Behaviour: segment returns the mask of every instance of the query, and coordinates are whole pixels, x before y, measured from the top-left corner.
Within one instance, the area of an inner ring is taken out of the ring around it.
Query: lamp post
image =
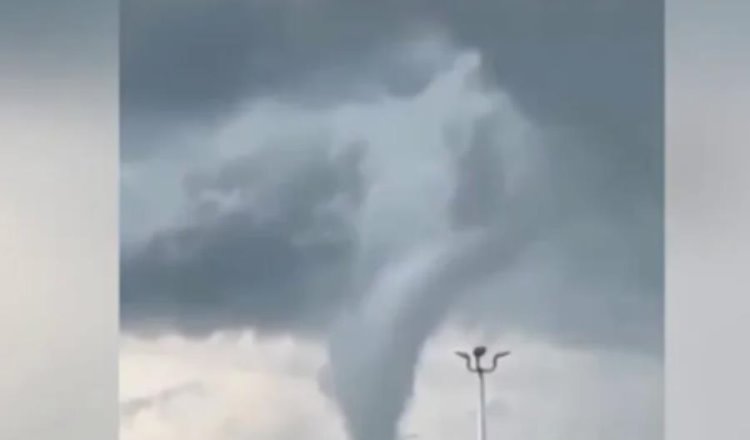
[[[487,368],[482,366],[481,362],[481,358],[485,355],[487,351],[486,347],[479,346],[473,349],[472,355],[465,352],[456,351],[456,354],[466,360],[466,367],[469,372],[477,374],[479,381],[479,394],[478,417],[478,440],[486,440],[485,398],[485,388],[484,375],[495,371],[499,359],[510,354],[509,350],[494,354],[492,359],[491,366]]]

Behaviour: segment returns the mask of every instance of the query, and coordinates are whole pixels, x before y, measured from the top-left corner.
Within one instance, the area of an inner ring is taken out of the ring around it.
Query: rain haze
[[[394,440],[407,437],[438,440],[476,436],[476,382],[453,352],[484,344],[491,350],[512,350],[487,379],[488,440],[662,440],[663,280],[662,3],[643,0],[516,1],[512,0],[429,0],[362,2],[338,0],[123,0],[121,34],[121,437],[125,440]]]

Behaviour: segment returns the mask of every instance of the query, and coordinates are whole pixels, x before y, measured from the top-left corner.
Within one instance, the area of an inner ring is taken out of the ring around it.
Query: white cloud
[[[496,373],[488,377],[489,438],[521,440],[654,440],[661,439],[661,364],[652,358],[605,352],[582,351],[557,347],[518,336],[507,336],[501,341],[484,339],[482,335],[448,330],[433,338],[423,353],[412,403],[401,424],[403,434],[416,434],[422,439],[446,440],[474,436],[475,427],[476,381],[464,371],[461,360],[452,355],[455,349],[470,348],[476,341],[487,342],[490,347],[513,350],[512,355],[502,361]],[[185,440],[284,439],[337,440],[346,438],[337,409],[320,389],[318,382],[320,368],[326,363],[324,347],[318,343],[291,338],[259,339],[249,331],[233,334],[218,334],[207,340],[191,340],[175,337],[147,340],[124,336],[121,350],[121,403],[159,395],[163,391],[191,384],[196,385],[144,407],[133,415],[123,417],[120,432],[122,440]]]
[[[206,341],[193,341],[176,338],[141,340],[124,337],[121,354],[121,403],[153,398],[153,404],[123,417],[121,425],[121,440],[190,440],[250,438],[257,439],[298,438],[302,433],[306,438],[335,440],[343,437],[331,404],[319,391],[316,376],[322,361],[320,348],[295,340],[258,340],[250,332],[237,335],[220,335]],[[157,399],[162,391],[178,387],[193,383],[192,392],[176,393],[168,399]]]

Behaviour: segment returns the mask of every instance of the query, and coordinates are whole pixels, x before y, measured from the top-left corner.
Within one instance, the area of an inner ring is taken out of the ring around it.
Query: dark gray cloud
[[[215,122],[249,98],[274,95],[303,102],[326,102],[326,95],[353,97],[372,94],[371,88],[383,83],[412,90],[420,78],[410,79],[404,69],[390,70],[394,62],[380,62],[391,55],[380,47],[387,43],[396,44],[409,30],[390,5],[370,2],[344,2],[337,4],[325,1],[306,2],[249,0],[245,1],[223,0],[212,2],[160,0],[156,1],[128,0],[122,3],[122,102],[126,125],[140,123],[151,118],[178,124],[185,120],[204,123]],[[122,151],[127,159],[139,147],[135,143]]]
[[[529,260],[528,266],[547,264],[536,278],[532,269],[502,281],[504,288],[524,290],[523,296],[495,291],[482,294],[476,307],[485,315],[483,322],[502,321],[498,328],[522,326],[573,342],[614,341],[642,346],[660,329],[662,308],[662,4],[647,0],[540,2],[507,0],[346,2],[325,0],[307,2],[218,0],[214,2],[126,0],[123,4],[122,69],[124,158],[133,158],[154,142],[139,142],[144,119],[161,130],[170,124],[220,121],[249,99],[270,96],[315,106],[344,102],[373,93],[414,94],[435,72],[416,69],[395,55],[396,47],[430,25],[446,34],[460,47],[476,48],[482,55],[486,84],[507,91],[534,123],[545,129],[543,166],[520,194],[509,195],[493,131],[497,118],[490,117],[476,127],[471,147],[456,162],[458,184],[453,206],[455,227],[495,229],[511,221],[543,224],[540,259]],[[278,329],[321,329],[349,297],[354,301],[361,292],[351,286],[352,261],[358,247],[349,217],[335,214],[322,221],[315,213],[342,192],[358,199],[365,184],[353,177],[344,179],[320,148],[296,162],[277,152],[225,165],[220,173],[199,177],[187,192],[192,200],[203,200],[201,194],[214,192],[235,197],[239,203],[226,213],[214,202],[195,202],[196,223],[191,226],[162,231],[145,247],[123,257],[123,314],[126,327],[157,321],[195,332],[239,324]],[[299,235],[327,236],[327,241],[298,242]],[[271,205],[277,211],[273,220],[258,220]],[[257,194],[274,202],[258,205]],[[277,163],[297,163],[297,168],[278,167]],[[547,272],[564,273],[551,279]],[[635,327],[621,324],[642,321]]]
[[[316,148],[287,148],[282,145],[266,149],[225,166],[217,172],[194,175],[186,183],[187,190],[193,197],[194,224],[157,234],[147,245],[124,253],[122,263],[122,308],[125,326],[162,329],[175,327],[187,333],[206,333],[218,327],[252,325],[271,331],[320,329],[323,323],[332,316],[349,284],[356,237],[349,216],[362,197],[359,169],[359,147],[354,147],[331,159]],[[235,196],[237,206],[226,211],[216,199],[201,197],[213,194]]]
[[[468,1],[428,0],[366,2],[326,0],[308,1],[221,0],[212,2],[161,0],[127,0],[122,3],[122,98],[125,128],[141,119],[213,121],[251,97],[272,96],[319,102],[387,91],[391,93],[413,93],[430,79],[429,74],[393,58],[393,46],[408,40],[420,29],[432,27],[453,38],[458,45],[476,48],[482,53],[488,77],[513,95],[533,119],[579,125],[601,132],[652,143],[660,141],[660,116],[662,112],[662,3],[648,0],[584,0],[564,1],[472,0]],[[125,142],[124,157],[136,153],[139,144]]]
[[[500,172],[502,159],[497,150],[498,139],[493,138],[493,128],[499,124],[497,118],[487,118],[477,124],[472,144],[457,163],[459,180],[452,213],[458,225],[478,225],[492,230],[516,223],[537,225],[537,241],[527,243],[528,248],[512,270],[500,272],[475,295],[464,295],[465,322],[470,326],[478,321],[484,329],[503,331],[519,329],[567,344],[624,346],[659,353],[663,345],[661,336],[664,306],[663,289],[663,214],[659,162],[638,149],[617,151],[625,146],[598,143],[599,138],[553,132],[543,139],[543,160],[522,190],[508,195],[505,188],[507,176]]]
[[[500,155],[496,147],[492,134],[492,118],[486,118],[479,123],[474,133],[469,148],[458,157],[457,170],[457,185],[452,205],[453,222],[456,227],[486,226],[491,223],[502,214],[505,189],[504,174],[498,172],[498,165],[501,161]]]
[[[451,208],[455,230],[484,230],[493,245],[453,265],[450,282],[443,280],[437,285],[453,287],[450,304],[459,304],[470,321],[498,331],[520,329],[562,342],[578,344],[610,344],[652,350],[660,348],[659,333],[663,308],[661,210],[651,193],[653,186],[616,173],[617,168],[628,164],[612,164],[608,151],[582,139],[556,135],[543,139],[543,159],[526,186],[509,194],[497,137],[492,132],[501,122],[492,116],[477,121],[469,148],[457,157],[454,165],[458,183]],[[184,182],[195,220],[191,225],[162,231],[145,246],[123,255],[122,306],[125,328],[144,330],[151,325],[199,334],[219,328],[249,326],[268,331],[295,331],[319,333],[344,309],[359,302],[367,292],[356,264],[362,250],[356,226],[358,210],[367,196],[368,186],[359,168],[368,151],[360,144],[331,157],[325,144],[314,145],[274,144],[223,166],[215,173],[197,173]],[[524,240],[512,269],[492,255],[506,252],[502,240],[489,238],[509,228],[534,228],[533,237]],[[364,271],[376,273],[384,262],[377,259]],[[396,257],[392,250],[384,249],[386,260]]]

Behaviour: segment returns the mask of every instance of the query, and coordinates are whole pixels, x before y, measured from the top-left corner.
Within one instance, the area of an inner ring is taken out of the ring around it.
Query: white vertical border
[[[750,440],[750,269],[750,86],[750,2],[743,0],[668,0],[666,13],[666,191],[666,440]]]
[[[118,2],[114,0],[11,0],[0,3],[0,440],[105,440],[117,438],[118,242]]]

